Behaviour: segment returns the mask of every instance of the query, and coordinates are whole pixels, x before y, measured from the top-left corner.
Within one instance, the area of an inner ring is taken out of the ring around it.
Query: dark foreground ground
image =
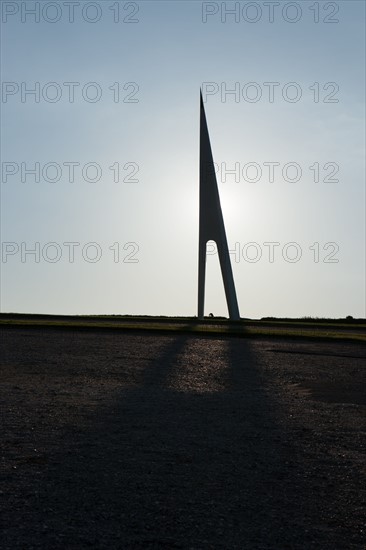
[[[1,549],[185,549],[365,549],[365,371],[366,345],[358,344],[305,342],[174,335],[28,329],[3,329],[1,340],[1,476],[0,481]]]

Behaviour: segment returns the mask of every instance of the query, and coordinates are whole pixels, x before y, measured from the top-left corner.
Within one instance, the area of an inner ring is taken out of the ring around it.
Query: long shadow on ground
[[[136,548],[249,549],[328,548],[324,540],[312,541],[312,533],[302,524],[298,488],[286,483],[287,464],[291,451],[277,423],[248,342],[229,338],[213,339],[182,335],[165,339],[159,356],[151,359],[141,371],[136,384],[130,388],[118,390],[109,403],[100,405],[96,412],[88,416],[87,427],[70,426],[42,475],[34,480],[34,488],[27,501],[26,511],[20,509],[14,516],[14,525],[8,526],[4,548],[50,548],[54,549],[107,548]],[[133,335],[124,335],[123,342],[133,347]],[[108,353],[107,344],[101,355]],[[141,347],[140,354],[148,353]]]

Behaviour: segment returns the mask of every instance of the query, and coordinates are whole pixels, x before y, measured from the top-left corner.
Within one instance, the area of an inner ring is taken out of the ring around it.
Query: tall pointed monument
[[[227,241],[219,195],[212,153],[202,95],[200,90],[200,196],[199,219],[199,262],[198,285],[198,319],[204,319],[204,299],[206,264],[206,244],[210,239],[216,242],[230,320],[239,320],[240,317],[235,288]]]

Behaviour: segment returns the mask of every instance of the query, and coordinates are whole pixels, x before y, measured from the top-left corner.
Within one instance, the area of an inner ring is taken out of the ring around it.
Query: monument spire
[[[206,247],[207,241],[212,240],[216,242],[230,320],[239,320],[240,317],[226,235],[219,195],[213,159],[207,124],[202,95],[200,90],[200,179],[199,234],[199,262],[198,285],[198,319],[204,319],[204,299],[205,283],[206,261]]]

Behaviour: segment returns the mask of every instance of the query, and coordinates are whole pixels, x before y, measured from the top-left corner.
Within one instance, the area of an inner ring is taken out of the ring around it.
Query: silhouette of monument
[[[206,264],[206,245],[209,240],[215,241],[217,246],[229,315],[231,320],[239,320],[240,317],[235,288],[227,241],[213,160],[206,118],[202,96],[202,92],[200,92],[200,196],[199,219],[199,262],[198,285],[198,319],[204,319],[204,299]]]

